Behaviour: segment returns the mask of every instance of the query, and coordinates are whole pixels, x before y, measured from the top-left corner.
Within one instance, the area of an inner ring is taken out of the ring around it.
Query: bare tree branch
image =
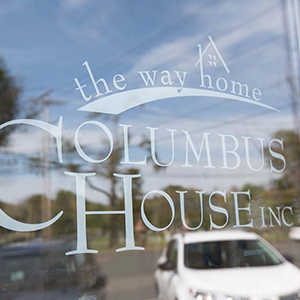
[[[86,181],[91,188],[99,192],[104,194],[109,198],[111,197],[110,193],[109,193],[106,191],[96,186],[92,183],[88,177],[87,176]]]

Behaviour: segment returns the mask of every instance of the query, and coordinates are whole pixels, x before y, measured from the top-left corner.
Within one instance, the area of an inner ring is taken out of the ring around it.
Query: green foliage
[[[299,171],[300,149],[300,143],[298,134],[291,130],[278,130],[272,137],[280,140],[283,139],[284,150],[279,143],[272,143],[272,150],[283,155],[286,160],[286,169],[282,172],[282,176],[278,179],[274,180],[274,188],[281,190],[286,190],[291,188],[295,188],[299,189]],[[280,169],[283,167],[283,163],[280,159],[275,159],[272,157],[267,149],[264,149],[268,159],[272,159],[273,166],[278,169]]]
[[[263,186],[255,185],[253,185],[248,183],[244,185],[241,190],[244,191],[250,190],[251,199],[256,199],[260,198],[264,195],[265,191],[265,188]]]
[[[200,205],[200,198],[199,194],[195,193],[195,190],[188,190],[188,193],[185,194],[185,219],[188,226],[193,227],[197,227],[200,223],[203,212],[203,223],[200,229],[208,229],[209,224],[208,223],[209,219],[207,209],[208,211],[208,195],[203,194],[203,211],[201,210]],[[171,209],[169,204],[164,197],[154,197],[154,198],[147,200],[145,204],[145,209],[147,216],[149,220],[154,226],[162,228],[168,225],[171,220]],[[169,186],[163,189],[172,199],[174,203],[175,209],[175,216],[174,221],[170,228],[171,231],[176,232],[180,231],[184,229],[182,225],[180,209],[180,195],[175,191],[187,191],[187,189],[181,186]],[[220,223],[223,221],[219,219]],[[216,214],[216,220],[218,217]]]
[[[20,86],[17,83],[15,78],[9,74],[9,71],[7,70],[3,60],[0,57],[0,104],[1,108],[0,119],[0,125],[15,118],[19,111],[19,104],[18,100],[21,90]],[[0,131],[0,145],[6,145],[8,141],[8,137],[14,128],[10,126],[5,128]]]

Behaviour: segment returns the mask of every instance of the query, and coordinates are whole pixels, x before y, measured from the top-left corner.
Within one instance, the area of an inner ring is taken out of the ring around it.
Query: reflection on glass
[[[104,290],[107,279],[105,274],[103,274],[92,256],[82,255],[71,257],[64,255],[64,251],[68,250],[72,243],[64,241],[54,240],[46,242],[41,241],[31,242],[22,242],[0,247],[0,295],[1,299],[33,299],[65,299],[78,299],[89,296],[93,299],[105,299],[105,294]]]
[[[198,243],[193,243],[185,245],[185,266],[189,268],[198,269],[230,268],[245,267],[270,266],[276,265],[283,262],[269,249],[261,242],[256,240],[238,240],[236,241],[225,241]]]
[[[188,232],[194,229],[225,234],[222,229],[248,224],[250,229],[266,239],[295,264],[300,267],[299,243],[300,207],[299,76],[299,60],[296,28],[298,0],[278,1],[269,0],[237,1],[124,1],[118,0],[100,1],[64,0],[39,3],[25,0],[0,4],[1,39],[0,54],[0,124],[17,119],[37,120],[56,126],[62,116],[62,160],[58,159],[58,148],[54,136],[33,126],[16,124],[0,130],[0,209],[14,220],[28,224],[47,222],[63,210],[63,215],[51,226],[39,231],[26,232],[10,231],[0,226],[0,299],[17,299],[146,300],[155,298],[154,274],[161,250],[175,233]],[[235,272],[235,278],[246,277],[239,299],[252,299],[251,292],[261,295],[263,290],[267,291],[262,298],[298,299],[298,283],[291,289],[287,288],[290,281],[297,280],[297,269],[259,240],[249,240],[233,236],[231,241],[191,241],[183,248],[180,243],[170,244],[167,264],[160,265],[163,275],[156,280],[157,286],[175,280],[182,265],[191,272],[212,272],[218,280],[211,279],[213,286],[197,286],[208,278],[200,277],[192,287],[193,276],[184,273],[181,277],[189,283],[184,289],[184,296],[167,289],[160,296],[164,300],[214,299],[213,291],[225,285],[228,278],[223,272]],[[85,180],[86,212],[121,212],[125,208],[123,182],[113,174],[141,175],[132,180],[132,224],[136,246],[145,247],[145,251],[114,252],[126,244],[124,214],[86,215],[86,232],[89,249],[98,250],[97,254],[66,256],[66,252],[76,249],[78,223],[75,179],[65,175],[65,171],[97,174]],[[169,203],[161,193],[152,193],[145,202],[146,225],[141,212],[142,199],[152,191],[164,191],[174,205],[175,216],[173,220]],[[289,282],[276,282],[267,271],[285,266],[292,268],[282,278]],[[233,299],[240,294],[227,284],[228,290],[217,299]],[[149,230],[149,223],[157,228],[169,227],[163,231]],[[237,200],[232,196],[239,191],[246,193]],[[248,274],[259,268],[263,269],[254,276]],[[79,108],[94,107],[93,113]],[[103,131],[106,126],[113,139]]]

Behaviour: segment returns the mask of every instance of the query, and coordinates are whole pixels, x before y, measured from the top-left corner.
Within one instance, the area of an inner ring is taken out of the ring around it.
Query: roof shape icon
[[[195,67],[199,66],[198,65],[203,63],[203,61],[202,61],[205,54],[208,54],[209,59],[209,64],[216,67],[216,56],[211,54],[209,54],[207,52],[211,47],[215,50],[216,54],[220,60],[227,73],[230,73],[230,71],[222,56],[210,35],[208,38],[209,39],[209,43],[208,44],[205,48],[203,52],[202,51],[201,43],[197,45],[199,49],[199,59],[196,64]]]

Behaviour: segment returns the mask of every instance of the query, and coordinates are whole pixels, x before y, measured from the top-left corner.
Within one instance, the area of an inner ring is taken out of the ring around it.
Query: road
[[[161,252],[160,250],[146,250],[142,251],[131,251],[119,253],[114,253],[100,254],[98,260],[102,271],[107,274],[108,278],[107,291],[107,300],[155,300],[154,272],[157,260]]]

